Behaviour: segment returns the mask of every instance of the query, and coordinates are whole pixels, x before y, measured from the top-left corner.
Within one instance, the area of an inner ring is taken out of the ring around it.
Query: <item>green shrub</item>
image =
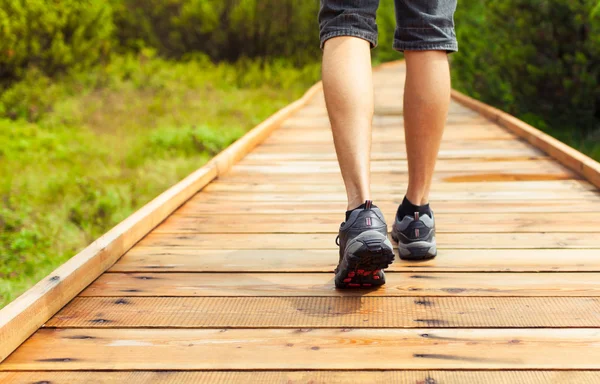
[[[74,68],[84,68],[99,61],[109,53],[111,36],[113,31],[112,15],[109,4],[102,0],[0,0],[0,77],[1,81],[0,86],[4,86],[22,76],[26,68],[33,66],[49,76]]]
[[[163,56],[180,58],[192,52],[204,52],[215,60],[236,61],[243,57],[259,58],[270,57],[285,57],[298,65],[318,60],[319,56],[317,15],[318,9],[318,1],[270,0],[112,0],[117,28],[117,38],[121,46],[126,50],[138,50],[145,46],[153,47]]]
[[[51,109],[52,104],[63,95],[46,75],[36,68],[33,68],[26,71],[22,80],[16,83],[5,91],[0,94],[0,116],[15,119],[21,118],[30,121],[35,121],[46,112]]]
[[[455,87],[473,96],[518,116],[540,128],[546,128],[561,139],[575,144],[579,141],[592,140],[600,127],[600,15],[592,10],[598,6],[598,0],[463,0],[459,5],[456,17],[460,51],[452,56],[453,79]]]
[[[180,58],[195,52],[203,52],[214,60],[238,61],[242,58],[284,58],[297,66],[320,61],[318,14],[319,1],[272,0],[110,0],[114,9],[119,45],[123,51],[138,51],[144,47],[153,47],[161,56]],[[373,51],[374,61],[379,62],[396,59],[401,57],[391,49],[395,25],[393,2],[381,1],[378,13],[378,23],[381,47]]]

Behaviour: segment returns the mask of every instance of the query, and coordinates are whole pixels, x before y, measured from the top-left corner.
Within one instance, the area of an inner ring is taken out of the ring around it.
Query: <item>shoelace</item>
[[[336,245],[339,246],[340,246],[340,237],[338,234],[335,240]],[[346,223],[344,222],[342,222],[341,225],[342,226]]]

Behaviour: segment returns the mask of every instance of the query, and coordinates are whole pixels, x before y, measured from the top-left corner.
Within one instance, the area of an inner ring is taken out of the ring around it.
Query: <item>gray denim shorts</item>
[[[397,51],[412,50],[444,50],[448,52],[454,52],[458,50],[458,46],[455,33],[453,16],[457,5],[457,0],[395,0],[396,26],[393,47]],[[369,41],[372,47],[377,46],[377,35],[376,12],[379,5],[379,0],[321,0],[321,6],[319,14],[320,36],[321,49],[323,48],[325,41],[333,37],[342,36],[353,36]]]

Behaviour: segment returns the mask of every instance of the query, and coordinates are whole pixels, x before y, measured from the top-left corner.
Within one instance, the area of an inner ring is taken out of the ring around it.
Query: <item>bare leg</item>
[[[409,183],[406,195],[409,201],[416,205],[428,204],[431,182],[450,103],[450,77],[448,59],[445,51],[405,51],[407,69],[404,98],[404,108],[405,136],[407,151],[409,175]]]
[[[325,98],[333,135],[338,160],[346,189],[348,202],[348,209],[356,208],[370,198],[370,171],[371,127],[374,110],[372,75],[370,49],[370,43],[365,40],[355,37],[341,36],[327,40],[324,47],[322,74]]]

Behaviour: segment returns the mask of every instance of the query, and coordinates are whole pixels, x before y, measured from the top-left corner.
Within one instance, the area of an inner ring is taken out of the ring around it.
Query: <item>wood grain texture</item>
[[[300,145],[308,144],[333,142],[331,134],[328,130],[328,125],[322,125],[320,129],[307,133],[305,129],[300,129],[294,130],[288,129],[287,131],[269,138],[268,141],[271,144],[288,143],[294,143]],[[492,140],[506,140],[516,137],[511,133],[500,129],[490,130],[481,129],[481,126],[474,126],[470,129],[460,130],[446,130],[443,135],[443,139],[450,142],[468,139],[473,140],[487,141]],[[373,141],[383,141],[401,144],[404,143],[404,137],[403,130],[399,129],[395,129],[396,134],[392,136],[387,132],[379,132],[376,128],[373,132]],[[395,125],[399,125],[399,122],[391,122]]]
[[[0,370],[146,370],[150,369],[169,370],[210,369],[214,370],[299,369],[556,369],[600,369],[600,331],[596,329],[434,329],[320,329],[308,328],[303,329],[41,329],[0,365]]]
[[[235,214],[217,214],[213,215],[189,213],[177,213],[172,215],[156,228],[154,233],[171,233],[175,234],[196,233],[305,233],[338,233],[340,221],[340,214],[306,214],[300,213],[272,215],[268,214],[247,214],[242,216]],[[599,214],[595,212],[579,212],[570,214],[560,213],[491,213],[484,215],[477,215],[462,213],[436,213],[436,233],[511,233],[552,232],[595,233],[600,232],[600,223]]]
[[[567,206],[563,200],[536,200],[532,201],[522,200],[506,200],[478,201],[476,205],[468,201],[436,201],[432,206],[436,213],[458,212],[463,213],[532,213],[530,214],[557,212],[567,213],[576,212],[600,212],[600,202],[596,203],[592,201],[572,199]],[[342,202],[315,202],[311,201],[285,202],[256,201],[248,202],[226,202],[207,204],[193,197],[177,211],[180,212],[193,212],[197,214],[214,213],[240,214],[253,213],[273,214],[290,213],[302,213],[307,214],[311,213],[336,214],[343,216],[340,212],[344,211],[346,204]],[[394,201],[377,200],[377,206],[387,215],[393,215],[400,203],[399,198]]]
[[[478,158],[485,159],[529,158],[533,157],[538,158],[547,156],[540,151],[524,145],[522,146],[514,145],[513,147],[507,148],[496,148],[492,147],[444,149],[440,150],[438,158],[442,160],[449,159],[474,159]],[[336,160],[336,154],[329,151],[316,152],[311,152],[304,148],[300,151],[285,151],[285,147],[276,151],[274,147],[271,151],[254,151],[244,158],[249,162],[263,162],[275,160],[278,161],[290,161],[307,160],[311,161],[320,160]],[[406,159],[406,153],[389,146],[390,151],[378,151],[372,154],[372,160],[402,160]]]
[[[510,181],[514,182],[525,181],[541,181],[581,179],[581,177],[566,169],[551,170],[543,169],[530,169],[508,168],[498,171],[474,170],[464,168],[453,171],[436,171],[432,178],[435,186],[441,183],[479,182]],[[343,182],[339,172],[309,174],[311,173],[297,173],[290,177],[283,173],[253,174],[238,172],[230,173],[219,180],[233,180],[237,182],[258,183],[281,183],[287,181],[291,184],[334,184]],[[408,174],[405,169],[400,168],[391,172],[371,173],[372,183],[385,183],[405,185],[408,181]]]
[[[521,172],[526,171],[530,173],[562,173],[569,172],[553,160],[539,159],[520,160],[510,161],[490,161],[474,162],[470,160],[450,159],[437,162],[436,170],[442,172],[465,172],[482,171],[490,173],[515,169]],[[299,174],[339,174],[339,165],[333,161],[281,161],[268,164],[246,164],[242,162],[233,167],[231,171],[232,175],[239,173],[280,174],[294,175]],[[403,160],[389,160],[387,161],[372,161],[371,166],[372,173],[407,173],[407,162]]]
[[[426,326],[442,328],[476,328],[499,327],[507,328],[530,327],[600,327],[600,297],[567,298],[563,297],[518,298],[514,297],[372,297],[356,296],[352,297],[182,297],[102,297],[76,298],[46,323],[45,327],[70,328],[126,328],[130,327],[159,328],[299,328],[315,327],[322,328],[340,327],[363,328],[420,328]]]
[[[293,249],[285,250],[263,249],[249,250],[197,249],[170,247],[151,247],[135,246],[108,270],[114,272],[263,272],[267,273],[284,272],[331,272],[337,264],[338,256],[336,250],[303,250]],[[600,249],[548,249],[544,250],[528,249],[489,249],[485,250],[463,249],[443,249],[435,259],[424,261],[398,261],[392,264],[387,271],[414,272],[600,272]],[[396,261],[398,256],[396,249]]]
[[[476,191],[480,192],[517,191],[525,193],[549,190],[565,192],[571,195],[577,192],[597,191],[596,187],[585,181],[573,180],[559,180],[555,181],[523,181],[518,183],[512,182],[498,182],[488,181],[453,183],[439,183],[432,188],[437,192],[456,192],[460,193]],[[328,183],[319,184],[315,183],[297,184],[286,183],[283,179],[280,183],[266,183],[258,182],[250,183],[218,180],[204,187],[203,192],[238,192],[253,193],[276,192],[299,193],[309,192],[330,193],[346,193],[343,185]],[[394,194],[403,196],[405,190],[404,186],[381,181],[371,183],[372,193]]]
[[[147,273],[139,274],[105,273],[80,294],[80,296],[251,296],[430,296],[600,296],[600,273],[509,273],[495,274],[473,273],[386,273],[386,283],[382,288],[371,290],[336,290],[333,283],[333,273],[231,273],[224,274],[176,273]]]
[[[233,242],[231,234],[170,234],[151,233],[138,243],[142,246],[181,247],[191,247],[195,249],[319,249],[338,249],[335,243],[335,234],[300,234],[296,233],[276,234],[237,234]],[[476,249],[480,250],[495,249],[600,249],[600,233],[516,233],[441,233],[435,236],[441,253],[446,249]]]
[[[505,384],[595,384],[600,382],[600,371],[433,371],[390,371],[247,371],[134,371],[102,372],[89,371],[71,372],[48,372],[44,371],[0,373],[0,382],[7,384],[29,384],[33,383],[74,384],[84,382],[90,384],[132,383],[139,384],[174,384],[221,383],[244,384],[250,383],[263,384],[354,384],[358,383],[385,384],[391,383],[400,384],[480,384],[484,383]]]
[[[452,201],[456,200],[472,202],[486,202],[492,200],[503,200],[508,201],[515,200],[519,202],[525,200],[528,195],[535,194],[538,200],[547,200],[567,199],[578,200],[582,199],[596,204],[600,202],[600,194],[595,191],[583,191],[579,193],[564,191],[543,190],[539,191],[521,191],[517,190],[497,191],[474,191],[455,191],[451,192],[439,191],[432,191],[430,195],[438,201]],[[343,205],[346,201],[343,193],[339,192],[324,193],[310,192],[303,192],[298,194],[281,192],[259,192],[254,194],[235,191],[221,191],[217,192],[207,192],[200,195],[197,200],[213,204],[231,202],[265,202],[328,202]],[[402,194],[390,193],[378,193],[379,200],[390,201],[401,199]]]

